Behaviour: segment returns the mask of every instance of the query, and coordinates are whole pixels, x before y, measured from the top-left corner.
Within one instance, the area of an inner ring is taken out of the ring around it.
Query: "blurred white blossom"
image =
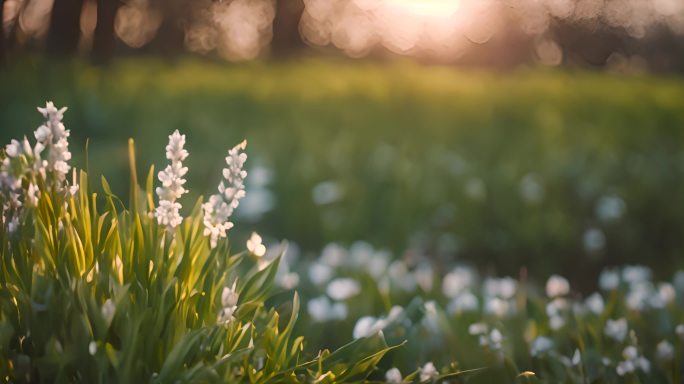
[[[628,328],[627,320],[625,318],[621,318],[616,320],[608,319],[604,328],[604,334],[608,337],[614,340],[619,342],[623,342],[627,336]]]
[[[432,362],[427,362],[420,370],[420,381],[423,382],[428,381],[432,381],[438,378],[439,377],[439,373]]]
[[[553,275],[547,280],[546,287],[546,293],[549,298],[553,298],[567,295],[570,290],[570,286],[568,280],[563,277],[559,275]]]
[[[624,360],[619,363],[616,368],[616,372],[621,376],[640,370],[647,373],[650,371],[650,362],[644,357],[639,353],[638,349],[634,346],[627,346],[622,353]]]
[[[337,278],[329,283],[326,289],[326,293],[332,298],[336,300],[345,300],[350,298],[360,293],[361,291],[361,287],[359,283],[355,279],[349,278]]]

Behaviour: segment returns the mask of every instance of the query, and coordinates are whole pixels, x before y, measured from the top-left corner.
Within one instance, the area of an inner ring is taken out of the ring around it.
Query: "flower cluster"
[[[212,195],[207,202],[203,204],[204,218],[204,236],[210,237],[210,244],[212,249],[216,247],[220,238],[225,238],[228,230],[234,226],[229,220],[234,210],[239,204],[239,200],[245,196],[245,188],[244,181],[248,173],[243,168],[248,156],[244,152],[247,142],[243,141],[228,151],[228,155],[226,159],[227,168],[223,168],[223,179],[218,188],[219,194]]]
[[[38,111],[47,119],[45,123],[38,128],[35,132],[35,137],[38,143],[36,145],[36,152],[39,152],[38,148],[46,150],[47,158],[45,165],[48,171],[52,173],[57,180],[61,182],[65,180],[70,168],[67,162],[71,159],[71,154],[68,149],[68,138],[71,132],[66,129],[62,121],[64,113],[68,107],[57,109],[52,102],[47,102],[44,108],[38,108]]]
[[[46,187],[62,192],[67,185],[66,176],[71,168],[68,163],[71,158],[71,154],[68,149],[68,138],[70,133],[62,123],[63,115],[67,108],[56,108],[52,102],[47,102],[44,108],[39,107],[38,111],[47,119],[34,133],[36,142],[33,146],[25,136],[21,141],[13,140],[5,148],[4,157],[0,163],[0,199],[2,203],[2,219],[7,229],[11,233],[15,232],[19,225],[19,217],[24,206],[36,206],[40,196],[39,182],[45,183]],[[73,195],[79,190],[75,179],[68,191]]]
[[[156,188],[156,192],[159,198],[159,205],[155,211],[155,215],[160,225],[165,225],[170,232],[181,223],[183,219],[179,212],[182,206],[177,200],[188,191],[183,186],[186,181],[184,177],[188,170],[182,163],[188,157],[188,152],[184,149],[185,141],[185,135],[181,135],[177,129],[169,137],[169,142],[166,148],[166,158],[172,162],[162,171],[158,172],[158,178],[162,185]]]

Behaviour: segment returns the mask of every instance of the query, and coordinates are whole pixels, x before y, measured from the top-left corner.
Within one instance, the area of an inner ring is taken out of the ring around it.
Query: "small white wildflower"
[[[469,326],[468,331],[470,335],[481,335],[486,333],[487,331],[487,325],[483,323],[477,322],[479,323],[474,323]]]
[[[345,303],[338,302],[333,304],[330,301],[325,295],[309,300],[307,304],[307,311],[314,321],[319,322],[323,322],[333,320],[344,320],[347,316],[347,307]]]
[[[29,206],[36,207],[38,204],[40,194],[40,190],[39,189],[34,183],[30,183],[27,190],[26,195],[26,201]]]
[[[661,301],[666,305],[672,304],[676,297],[676,291],[673,285],[669,283],[662,283],[658,285],[658,295]]]
[[[625,340],[628,330],[628,326],[626,318],[621,318],[616,320],[608,319],[604,328],[604,334],[608,337],[619,342],[623,342]]]
[[[676,326],[675,331],[675,332],[680,339],[684,340],[684,324],[680,324]]]
[[[593,227],[589,228],[583,233],[582,240],[584,248],[588,253],[597,253],[603,250],[606,244],[606,240],[604,232],[598,228]]]
[[[262,243],[262,237],[255,232],[252,232],[251,237],[247,240],[246,245],[247,249],[253,254],[258,257],[264,256],[266,252],[266,247]]]
[[[605,306],[603,298],[599,293],[595,292],[585,299],[585,304],[594,315],[600,315],[603,311]]]
[[[452,314],[459,314],[465,312],[472,312],[477,310],[479,306],[478,298],[472,293],[467,291],[461,293],[448,304],[447,309],[447,313]]]
[[[369,316],[364,316],[357,320],[353,330],[353,338],[357,339],[371,336],[383,329],[377,325],[381,325],[375,317]]]
[[[326,293],[332,298],[340,301],[345,300],[358,294],[361,292],[361,287],[359,283],[355,280],[351,278],[337,278],[329,283],[326,289]]]
[[[438,378],[439,377],[439,373],[432,362],[427,362],[420,370],[420,380],[421,382],[428,381],[432,381]]]
[[[430,292],[433,286],[434,272],[432,268],[429,264],[422,264],[414,270],[414,276],[415,280],[420,288],[425,292]]]
[[[103,317],[108,327],[111,323],[116,312],[116,307],[114,303],[111,299],[107,299],[102,306],[101,311]]]
[[[236,306],[233,306],[229,307],[225,307],[220,310],[218,315],[217,318],[217,324],[220,325],[227,325],[232,321],[235,319],[233,315],[235,312],[237,308]]]
[[[401,373],[398,368],[394,367],[393,367],[386,372],[385,378],[387,383],[398,384],[403,382],[403,378]]]
[[[442,283],[442,293],[448,298],[453,299],[457,297],[461,291],[471,287],[475,282],[475,277],[474,273],[470,268],[462,267],[457,267],[444,276]]]
[[[656,349],[656,355],[659,360],[664,361],[671,361],[674,357],[674,353],[675,351],[673,345],[666,340],[663,340],[657,344]]]
[[[312,283],[316,285],[320,285],[324,284],[329,281],[332,277],[334,271],[332,267],[327,264],[316,261],[309,265],[308,271],[308,275],[309,279]]]
[[[648,267],[640,265],[629,265],[622,268],[622,279],[631,285],[640,283],[651,280],[652,271]]]
[[[94,341],[90,341],[88,349],[89,349],[89,353],[92,357],[93,356],[96,354],[97,350],[97,343]]]
[[[597,201],[595,209],[596,216],[602,221],[606,222],[620,219],[625,213],[626,209],[626,205],[623,199],[618,196],[614,195],[607,195],[603,196]]]
[[[320,260],[325,264],[332,267],[338,267],[344,264],[347,256],[347,251],[343,247],[338,244],[334,243],[328,243],[323,249],[321,253]]]
[[[637,370],[640,370],[647,373],[650,371],[650,363],[645,357],[641,356],[635,346],[627,346],[623,351],[623,356],[624,360],[619,363],[616,368],[616,372],[621,376],[624,376]]]
[[[576,349],[574,353],[571,361],[574,366],[579,366],[581,362],[581,354],[579,350],[580,349]]]
[[[185,141],[185,135],[181,135],[177,129],[169,137],[169,141],[166,147],[166,158],[172,162],[162,171],[158,172],[158,178],[162,185],[156,188],[156,193],[159,198],[159,205],[155,211],[155,215],[160,225],[165,225],[170,232],[183,222],[183,218],[180,214],[181,204],[175,201],[188,191],[183,186],[186,181],[184,177],[188,170],[182,163],[188,156],[188,152],[184,149]]]
[[[510,303],[506,300],[496,297],[491,297],[487,299],[484,308],[486,313],[494,315],[498,317],[502,317],[511,313],[514,309]]]
[[[539,336],[533,340],[530,350],[531,356],[536,357],[547,352],[552,349],[554,345],[553,341],[549,338],[544,336]]]
[[[568,280],[563,277],[559,275],[552,275],[548,280],[546,284],[546,293],[548,297],[553,298],[567,295],[570,290],[570,286]]]
[[[619,286],[620,282],[620,276],[617,270],[611,269],[606,269],[601,272],[599,279],[599,285],[602,290],[609,291],[615,289]]]
[[[239,298],[239,295],[236,290],[237,278],[233,283],[232,288],[224,287],[221,296],[221,305],[224,307],[231,307],[236,306]]]
[[[545,192],[543,186],[539,180],[539,177],[533,173],[529,173],[523,177],[520,181],[519,186],[519,191],[521,196],[527,203],[531,204],[535,204],[543,200]]]
[[[486,295],[492,297],[498,297],[504,299],[508,299],[512,298],[515,294],[517,289],[517,281],[510,277],[506,277],[502,278],[487,278],[484,282],[484,290]]]

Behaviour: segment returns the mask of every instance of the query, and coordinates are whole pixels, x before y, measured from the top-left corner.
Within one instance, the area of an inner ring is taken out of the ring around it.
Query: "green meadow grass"
[[[123,196],[128,187],[125,138],[136,139],[140,164],[163,164],[165,136],[177,128],[188,135],[188,180],[196,192],[215,189],[225,149],[247,137],[251,165],[260,164],[272,170],[275,177],[269,187],[276,196],[275,208],[256,222],[235,226],[245,231],[256,229],[274,239],[290,238],[307,250],[317,250],[330,241],[349,242],[360,239],[397,251],[413,246],[441,261],[469,260],[488,270],[516,274],[522,265],[539,276],[560,270],[580,285],[592,284],[602,265],[642,262],[664,272],[682,264],[684,205],[680,203],[684,187],[684,78],[639,76],[553,70],[527,69],[503,73],[425,66],[407,62],[378,63],[325,59],[307,59],[270,63],[227,64],[187,59],[170,63],[152,59],[122,59],[103,69],[83,64],[28,59],[0,71],[0,141],[4,143],[39,125],[39,115],[25,112],[48,100],[70,107],[64,121],[72,133],[71,146],[84,147],[88,138],[88,155],[75,151],[75,164],[89,169],[94,178],[105,173],[114,191]],[[603,195],[616,195],[626,202],[624,217],[606,223],[596,217],[596,203]],[[520,180],[531,172],[541,181],[545,197],[534,205],[520,198]],[[312,199],[312,188],[323,181],[334,181],[342,195],[335,201],[317,206]],[[581,240],[587,228],[598,228],[606,235],[604,249],[588,253]],[[484,186],[484,195],[466,192],[468,183]]]

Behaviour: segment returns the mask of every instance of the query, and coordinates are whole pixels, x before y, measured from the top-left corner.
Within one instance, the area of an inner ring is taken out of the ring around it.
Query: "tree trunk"
[[[271,50],[274,56],[286,56],[297,52],[305,46],[299,33],[299,24],[304,8],[304,4],[303,0],[277,0],[276,11],[275,17],[273,23],[273,37],[271,46]]]
[[[4,64],[6,60],[6,49],[4,29],[3,21],[4,17],[4,0],[0,0],[0,65]]]
[[[75,53],[77,50],[80,37],[80,19],[83,2],[83,0],[55,0],[52,10],[46,48],[49,53],[59,55],[69,55]]]
[[[120,5],[120,0],[97,0],[97,24],[94,32],[92,52],[92,59],[97,64],[103,65],[109,63],[113,57],[116,41],[114,27],[115,17]]]

